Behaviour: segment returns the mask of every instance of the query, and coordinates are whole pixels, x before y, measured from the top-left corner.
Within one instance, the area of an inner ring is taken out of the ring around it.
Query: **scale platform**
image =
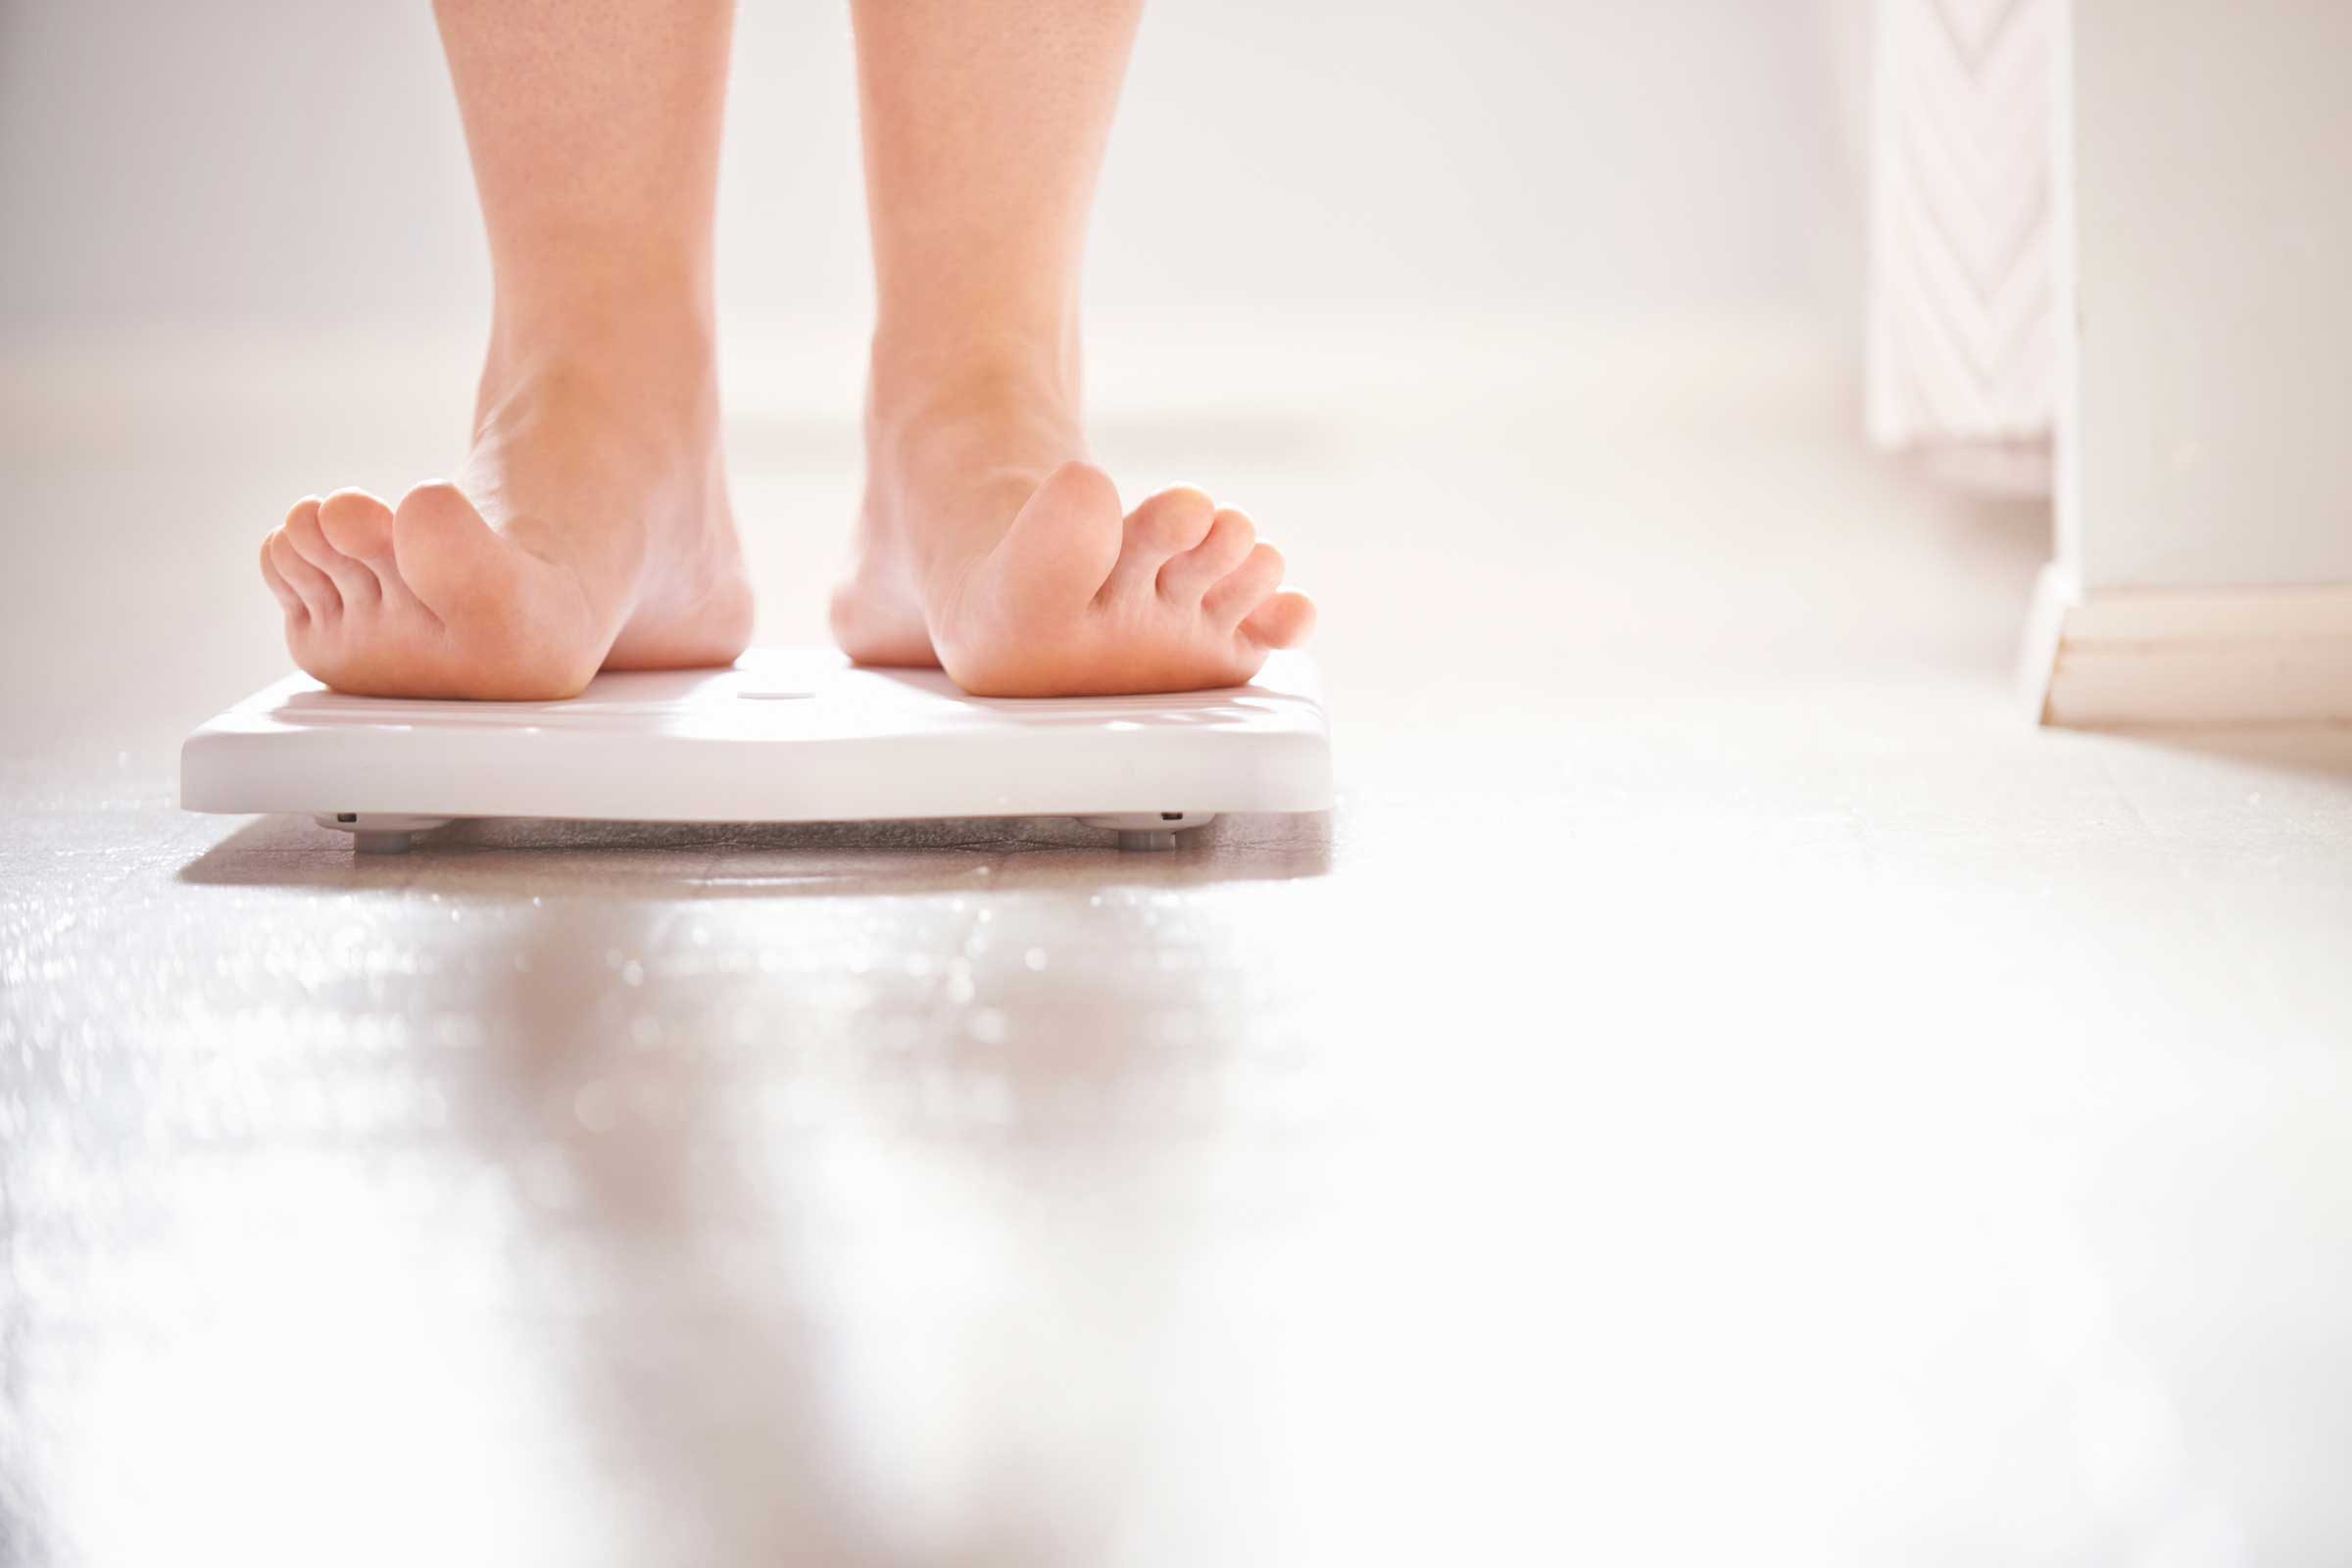
[[[855,667],[833,650],[760,648],[723,669],[602,673],[575,699],[542,703],[398,700],[340,695],[298,673],[268,687],[199,727],[181,748],[180,804],[194,812],[309,814],[369,853],[407,851],[413,834],[465,818],[522,818],[660,822],[784,823],[1065,816],[1115,832],[1121,849],[1165,849],[1223,812],[1313,812],[1332,805],[1328,725],[1311,662],[1300,653],[1275,653],[1252,685],[1195,693],[1074,699],[975,699],[939,672]]]

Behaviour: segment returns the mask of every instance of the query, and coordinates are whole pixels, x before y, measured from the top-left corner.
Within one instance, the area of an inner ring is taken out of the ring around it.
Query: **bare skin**
[[[489,233],[498,296],[470,451],[455,481],[420,484],[395,506],[351,489],[300,502],[264,543],[261,571],[285,610],[288,645],[301,667],[335,688],[364,694],[541,700],[575,695],[598,669],[725,664],[749,643],[753,611],[726,493],[712,365],[711,226],[731,10],[727,0],[441,0],[437,7]],[[833,627],[845,652],[868,663],[941,665],[971,692],[1020,696],[1189,689],[1247,681],[1271,650],[1304,640],[1314,615],[1304,596],[1279,589],[1284,564],[1244,516],[1186,487],[1159,493],[1125,514],[1109,478],[1087,461],[1078,416],[1076,301],[1086,217],[1136,23],[1133,5],[1076,0],[860,0],[856,12],[879,306],[867,414],[867,485],[853,572],[833,596]]]
[[[378,695],[547,700],[576,694],[599,669],[727,663],[750,642],[753,610],[725,489],[713,364],[710,258],[718,142],[732,13],[728,0],[441,0],[436,11],[467,133],[497,280],[492,339],[478,392],[472,446],[454,481],[419,484],[393,506],[356,489],[300,502],[263,544],[262,572],[285,609],[288,647],[303,669],[340,690]]]
[[[1278,591],[1285,564],[1244,515],[1188,487],[1161,492],[1125,514],[1109,476],[1088,462],[1079,414],[1078,292],[1087,219],[1140,8],[1110,0],[855,0],[861,111],[879,309],[867,401],[867,483],[853,570],[832,601],[834,635],[852,657],[875,663],[941,664],[966,690],[998,696],[1190,689],[1248,681],[1271,650],[1304,641],[1314,613],[1303,594]]]

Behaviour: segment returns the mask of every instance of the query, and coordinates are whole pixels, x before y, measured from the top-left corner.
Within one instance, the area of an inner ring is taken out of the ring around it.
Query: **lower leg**
[[[492,350],[518,350],[591,326],[626,330],[649,309],[680,316],[707,340],[710,329],[711,255],[716,167],[732,17],[731,0],[437,0],[436,13],[465,125],[493,263],[497,301]]]
[[[1139,16],[1137,0],[1006,0],[972,5],[950,0],[864,0],[856,6],[861,113],[878,304],[874,393],[891,402],[944,374],[989,368],[1036,380],[1038,390],[1074,406],[1077,398],[1079,282],[1089,213]]]
[[[1248,678],[1271,648],[1303,639],[1313,614],[1301,595],[1276,593],[1282,563],[1243,516],[1187,488],[1155,495],[1123,519],[1109,478],[1086,463],[1079,409],[1079,278],[1090,207],[1137,22],[1137,4],[1081,0],[857,0],[854,8],[878,305],[867,411],[868,484],[856,571],[835,598],[835,631],[853,656],[885,662],[940,662],[971,688],[1029,694],[1217,685]]]
[[[436,11],[466,124],[496,280],[492,335],[477,397],[473,444],[456,484],[418,485],[395,509],[357,490],[300,503],[264,549],[264,572],[287,609],[288,643],[305,669],[343,689],[403,695],[557,696],[577,690],[600,664],[679,664],[730,660],[749,636],[750,607],[723,484],[711,347],[711,223],[731,11],[728,0],[564,4],[550,0],[442,0]]]

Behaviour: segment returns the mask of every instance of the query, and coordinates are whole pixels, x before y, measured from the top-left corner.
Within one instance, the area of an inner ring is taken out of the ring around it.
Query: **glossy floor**
[[[362,860],[306,821],[187,817],[171,797],[179,733],[280,668],[250,548],[292,493],[444,461],[438,404],[259,359],[227,397],[71,360],[11,371],[0,964],[0,1560],[495,1563],[2322,1562],[2352,1555],[2352,739],[2341,732],[2099,738],[2028,728],[2006,681],[2042,526],[2034,510],[1950,501],[1857,449],[1845,383],[1800,346],[1726,328],[1690,342],[1569,332],[1332,376],[1329,400],[1114,404],[1104,453],[1138,484],[1190,472],[1256,513],[1323,601],[1342,804],[1327,819],[1233,818],[1176,855],[1123,858],[1068,824],[949,823],[904,831],[470,826],[393,860]],[[744,419],[733,446],[774,640],[809,638],[854,483],[849,423],[776,409]]]

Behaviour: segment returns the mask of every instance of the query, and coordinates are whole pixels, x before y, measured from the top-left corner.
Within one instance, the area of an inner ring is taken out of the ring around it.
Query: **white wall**
[[[2061,427],[2060,560],[2083,588],[2352,583],[2352,6],[2328,0],[2078,0],[2073,68],[2072,266],[2079,322],[2073,418]]]
[[[1852,335],[1858,271],[1851,149],[1840,141],[1858,9],[1847,0],[1791,8],[1736,0],[1315,4],[1178,0],[1149,15],[1099,216],[1093,306],[1109,317],[1266,317],[1292,312],[1801,313],[1825,331]],[[0,1],[0,336],[167,325],[469,329],[484,317],[485,272],[460,134],[428,12],[421,0]],[[722,310],[736,325],[861,319],[865,291],[845,8],[805,2],[743,8],[722,199]]]

